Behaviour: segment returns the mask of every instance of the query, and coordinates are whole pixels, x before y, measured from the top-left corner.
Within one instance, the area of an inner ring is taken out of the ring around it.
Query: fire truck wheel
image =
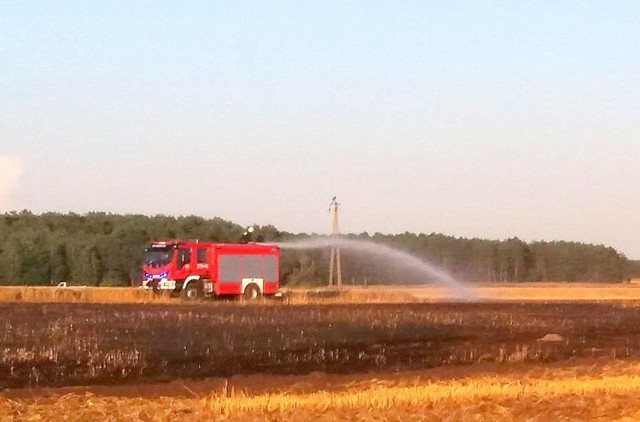
[[[243,296],[244,300],[249,301],[258,299],[261,295],[261,293],[259,287],[255,284],[249,284],[245,289]]]
[[[186,288],[182,290],[182,295],[183,299],[192,301],[194,300],[198,300],[202,298],[204,294],[203,290],[202,285],[199,281],[193,281],[188,284]]]

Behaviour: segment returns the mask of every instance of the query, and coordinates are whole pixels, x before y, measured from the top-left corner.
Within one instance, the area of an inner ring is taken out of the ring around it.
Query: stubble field
[[[136,304],[0,302],[0,412],[5,420],[23,420],[34,416],[68,412],[70,421],[98,417],[115,420],[229,419],[297,419],[301,416],[335,418],[423,419],[410,409],[419,409],[433,419],[450,420],[452,415],[468,418],[473,410],[481,418],[517,419],[537,406],[541,420],[544,415],[581,415],[562,404],[578,400],[586,406],[595,406],[588,415],[607,418],[604,413],[640,416],[640,406],[633,406],[630,398],[640,398],[640,306],[633,300],[587,301],[489,301],[453,303],[424,300],[389,303],[369,292],[370,303],[339,303],[330,297],[279,303],[156,303]],[[357,298],[346,296],[344,300],[357,302]]]

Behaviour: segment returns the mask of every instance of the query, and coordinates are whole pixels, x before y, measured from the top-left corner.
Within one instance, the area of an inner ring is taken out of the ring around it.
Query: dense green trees
[[[37,215],[25,211],[18,213],[14,212],[0,215],[0,284],[49,284],[63,281],[89,285],[116,285],[137,283],[140,278],[140,268],[145,244],[152,239],[185,238],[211,239],[223,242],[236,241],[242,233],[242,227],[220,219],[207,220],[194,216],[177,218],[162,216],[150,217],[138,215],[119,215],[100,213],[90,213],[85,215],[48,213]]]
[[[145,244],[154,239],[203,239],[221,242],[236,242],[243,236],[243,227],[220,218],[206,219],[194,216],[181,217],[128,215],[90,213],[85,215],[48,213],[37,215],[24,211],[0,214],[0,284],[49,284],[64,281],[76,284],[95,285],[135,285],[140,280],[140,266]],[[628,260],[612,248],[568,242],[539,242],[527,243],[515,238],[502,241],[457,238],[440,234],[415,234],[407,233],[393,235],[375,234],[348,235],[352,238],[383,243],[419,257],[465,281],[620,281],[640,274],[640,263]],[[424,282],[424,275],[416,274],[404,267],[364,253],[342,250],[344,279],[346,283]],[[283,251],[281,271],[283,280],[291,284],[321,284],[327,279],[329,256],[328,250]],[[282,232],[271,226],[257,227],[254,240],[279,241],[304,238],[308,235]]]

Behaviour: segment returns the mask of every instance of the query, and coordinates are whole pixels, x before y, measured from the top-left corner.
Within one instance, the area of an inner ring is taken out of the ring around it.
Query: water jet
[[[294,241],[277,243],[282,249],[297,250],[330,249],[338,248],[362,253],[386,260],[391,263],[413,271],[424,277],[425,281],[432,281],[437,284],[448,289],[456,299],[472,300],[477,298],[475,290],[457,280],[449,274],[422,259],[407,252],[393,248],[389,246],[371,241],[333,236],[329,237],[318,236]]]

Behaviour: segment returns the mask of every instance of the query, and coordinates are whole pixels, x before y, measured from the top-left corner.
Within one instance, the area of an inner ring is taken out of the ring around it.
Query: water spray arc
[[[334,196],[329,206],[329,210],[332,214],[332,232],[331,239],[333,240],[333,244],[331,248],[329,280],[328,284],[330,287],[334,286],[334,272],[335,274],[338,287],[342,286],[342,274],[340,248],[338,243],[339,237],[339,208],[341,204],[338,202],[336,196]]]
[[[474,289],[460,282],[445,271],[440,269],[418,257],[406,252],[369,240],[351,239],[331,236],[312,237],[296,241],[278,243],[279,247],[294,250],[330,249],[339,248],[345,250],[367,254],[391,265],[398,265],[422,276],[426,282],[432,282],[447,288],[451,294],[453,298],[464,300],[474,300],[478,298]]]

